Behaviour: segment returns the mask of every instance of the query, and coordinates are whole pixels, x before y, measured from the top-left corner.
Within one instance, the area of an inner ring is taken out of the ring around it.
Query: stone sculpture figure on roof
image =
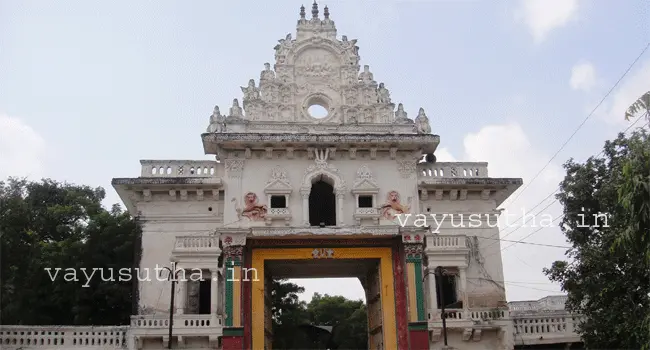
[[[403,103],[399,103],[397,109],[395,113],[395,122],[398,123],[413,123],[413,121],[408,118],[407,114],[408,113],[404,111]]]
[[[415,119],[415,123],[417,130],[417,132],[423,134],[427,134],[431,133],[431,126],[430,126],[428,117],[427,117],[423,108],[420,108],[419,111],[418,115]]]
[[[221,115],[220,111],[218,106],[215,106],[213,112],[213,113],[210,117],[210,121],[209,125],[207,129],[207,132],[211,133],[218,132],[224,132],[225,130],[225,116]]]
[[[380,83],[377,91],[378,95],[378,103],[384,103],[388,104],[392,102],[391,101],[389,90],[384,87],[384,83]]]
[[[241,87],[242,91],[243,93],[244,91],[244,102],[248,101],[249,100],[255,100],[260,98],[260,94],[259,90],[255,85],[254,79],[250,79],[247,87]]]
[[[232,106],[229,111],[229,118],[236,119],[243,119],[243,111],[241,107],[239,105],[238,99],[234,98],[236,99],[233,99],[233,102]]]
[[[275,79],[275,73],[274,71],[270,69],[270,63],[264,63],[264,65],[265,69],[261,72],[260,77],[260,82],[265,81],[270,81]]]
[[[369,65],[364,65],[364,71],[359,74],[359,81],[368,85],[372,85],[376,83],[374,80],[373,74],[369,70]]]

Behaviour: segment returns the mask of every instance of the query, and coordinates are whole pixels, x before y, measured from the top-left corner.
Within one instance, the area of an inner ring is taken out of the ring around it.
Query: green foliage
[[[355,301],[349,300],[341,296],[322,295],[315,293],[312,299],[308,304],[298,299],[298,294],[304,292],[304,288],[288,282],[282,280],[273,282],[272,303],[272,313],[274,322],[273,329],[274,336],[273,347],[279,349],[307,349],[320,348],[324,349],[328,347],[327,340],[328,336],[317,337],[312,330],[307,330],[303,325],[332,326],[332,339],[339,349],[367,349],[367,315],[365,303],[361,300]]]
[[[650,90],[644,94],[638,99],[626,110],[625,115],[625,119],[628,120],[635,117],[639,113],[644,113],[646,117],[650,117]]]
[[[355,301],[349,300],[341,296],[320,295],[319,293],[315,293],[308,305],[308,310],[312,324],[319,325],[333,326],[333,339],[340,349],[366,349],[368,345],[367,333],[368,329],[367,324],[367,311],[364,302],[360,300]]]
[[[650,345],[650,336],[647,320],[650,308],[650,265],[646,259],[647,247],[638,243],[647,242],[648,228],[647,185],[640,184],[649,171],[648,155],[650,140],[646,132],[642,130],[633,133],[628,139],[622,133],[618,138],[605,144],[603,158],[590,158],[583,165],[570,160],[565,164],[566,174],[557,197],[564,206],[564,218],[561,226],[572,248],[567,251],[567,257],[573,262],[557,261],[545,272],[551,280],[559,282],[568,294],[567,308],[571,311],[585,316],[587,320],[577,326],[587,348],[597,349],[614,348],[638,349]],[[607,220],[598,214],[609,213]]]
[[[104,189],[60,183],[47,179],[40,182],[29,182],[25,180],[11,178],[6,182],[0,182],[0,288],[0,316],[3,324],[19,324],[40,325],[49,324],[96,325],[127,324],[131,313],[133,283],[137,283],[137,278],[119,282],[118,270],[122,268],[131,268],[138,262],[134,260],[134,246],[140,238],[140,231],[134,220],[116,205],[109,212],[100,206],[105,194]],[[94,268],[114,269],[115,281],[108,281],[110,275],[106,272],[103,277],[98,270],[87,287],[82,287],[87,280],[80,268],[86,268],[89,276]],[[63,278],[73,276],[66,269],[76,269],[78,281],[67,281]],[[56,268],[61,268],[57,275]]]
[[[299,300],[298,294],[304,292],[304,288],[292,283],[286,282],[286,280],[272,280],[271,303],[271,310],[273,321],[273,348],[280,349],[302,349],[308,347],[310,342],[307,336],[303,333],[298,331],[298,327],[302,324],[308,323],[308,317],[305,302]]]

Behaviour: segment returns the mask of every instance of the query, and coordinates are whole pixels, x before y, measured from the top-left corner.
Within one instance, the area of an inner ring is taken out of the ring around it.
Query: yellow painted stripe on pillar
[[[241,305],[241,266],[236,266],[234,270],[233,295],[233,327],[241,327],[241,312],[242,314]]]
[[[412,263],[407,263],[408,294],[409,314],[409,318],[410,322],[417,322],[417,300],[416,296],[415,275],[415,265]]]

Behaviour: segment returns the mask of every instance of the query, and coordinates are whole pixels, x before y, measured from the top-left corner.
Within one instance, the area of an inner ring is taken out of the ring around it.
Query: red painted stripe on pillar
[[[395,298],[397,322],[397,328],[398,348],[400,349],[409,350],[409,336],[406,310],[407,306],[406,302],[406,298],[404,266],[402,257],[401,242],[397,241],[393,246],[393,266],[395,285]]]
[[[243,281],[242,290],[242,306],[243,312],[242,323],[244,330],[243,349],[251,349],[252,343],[252,316],[252,305],[251,301],[252,289],[252,278],[256,277],[253,272],[251,280]],[[245,249],[242,265],[248,268],[252,268],[252,249],[250,246]]]

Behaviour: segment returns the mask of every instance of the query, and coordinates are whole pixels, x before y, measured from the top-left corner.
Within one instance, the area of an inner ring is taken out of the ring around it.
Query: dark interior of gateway
[[[336,226],[336,201],[333,186],[322,179],[321,179],[313,183],[309,197],[309,220],[310,226],[315,226],[319,227],[332,226]]]
[[[273,317],[274,312],[271,306],[275,288],[280,288],[274,281],[289,279],[316,278],[337,278],[354,277],[358,278],[366,296],[363,329],[367,336],[364,344],[359,344],[359,324],[357,318],[338,320],[332,313],[344,314],[348,312],[342,305],[335,306],[331,305],[326,301],[315,308],[320,313],[329,314],[328,319],[337,319],[337,322],[319,322],[318,316],[314,319],[307,318],[302,322],[293,325],[289,331],[292,335],[290,344],[285,343],[279,344],[274,335],[286,339],[286,329],[274,325],[272,330],[264,329],[270,343],[274,344],[273,348],[314,349],[375,349],[383,343],[383,330],[382,325],[380,275],[379,259],[317,259],[313,260],[274,260],[265,262],[265,289],[271,292],[265,296],[265,317]],[[267,320],[266,327],[272,323]]]

